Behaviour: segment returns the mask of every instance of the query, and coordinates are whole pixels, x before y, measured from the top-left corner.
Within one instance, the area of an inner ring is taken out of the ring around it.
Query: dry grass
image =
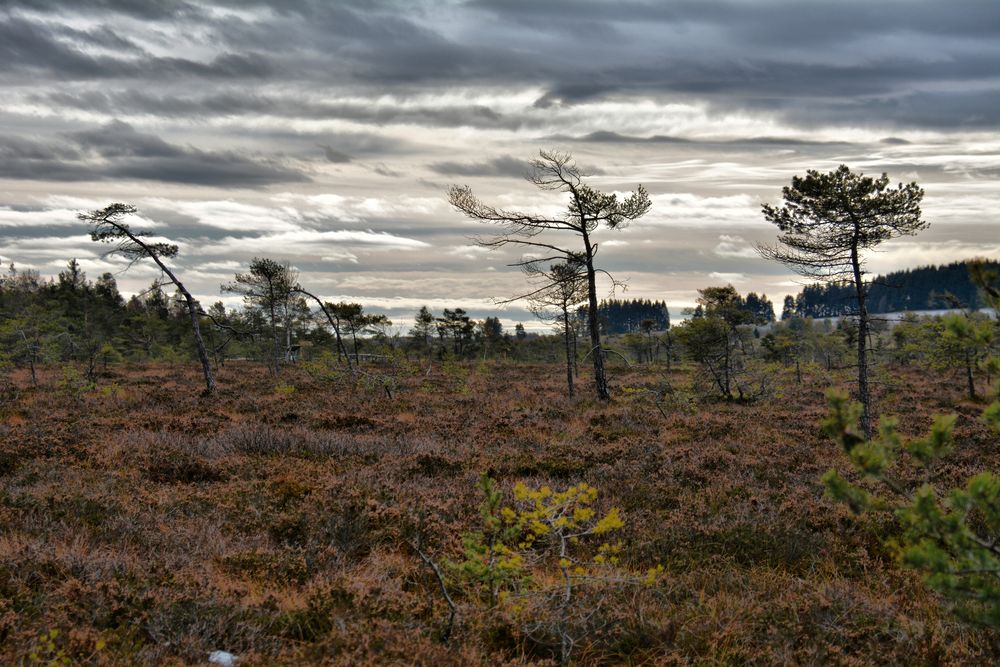
[[[203,662],[212,649],[241,654],[243,664],[523,664],[551,660],[551,648],[524,635],[522,624],[456,589],[460,620],[450,647],[439,641],[446,610],[433,577],[403,541],[419,530],[427,550],[438,560],[459,557],[459,535],[477,522],[476,479],[487,470],[507,489],[518,481],[562,487],[582,480],[601,489],[600,506],[622,508],[627,565],[640,571],[662,562],[666,574],[653,588],[610,590],[592,631],[574,653],[580,663],[683,664],[989,664],[1000,659],[996,633],[959,624],[914,574],[898,570],[880,542],[893,525],[879,516],[859,520],[823,496],[818,477],[830,466],[845,468],[840,452],[817,434],[827,378],[798,387],[783,377],[776,398],[757,405],[712,404],[662,417],[645,394],[621,392],[611,404],[563,398],[558,368],[478,365],[461,381],[437,373],[402,380],[392,400],[380,391],[317,383],[293,371],[281,380],[297,391],[278,393],[259,367],[223,368],[218,397],[199,400],[195,370],[159,366],[123,369],[86,394],[28,389],[24,377],[0,406],[0,663],[26,663],[41,634],[56,628],[56,650],[38,659],[64,656],[79,664],[185,664]],[[959,386],[913,374],[883,389],[882,409],[903,415],[903,431],[917,433],[928,426],[933,411],[958,409],[960,450],[943,472],[952,481],[998,464],[997,440],[974,419],[982,407],[958,402]],[[655,380],[636,370],[616,374],[618,385],[643,386]]]

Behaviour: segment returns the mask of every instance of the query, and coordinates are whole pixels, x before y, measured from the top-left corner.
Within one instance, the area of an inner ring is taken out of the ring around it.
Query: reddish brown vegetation
[[[666,574],[652,587],[614,593],[573,655],[580,663],[811,663],[868,664],[993,663],[1000,657],[996,634],[959,624],[914,574],[899,570],[880,543],[893,524],[876,516],[857,519],[824,496],[818,477],[832,465],[846,469],[840,450],[817,434],[825,404],[820,386],[788,384],[777,398],[757,405],[710,404],[693,414],[660,415],[643,393],[626,394],[609,404],[565,400],[556,367],[481,366],[471,370],[462,392],[452,376],[433,375],[406,380],[390,400],[383,392],[317,383],[288,372],[296,392],[276,392],[260,367],[224,368],[217,397],[197,399],[195,368],[138,367],[101,381],[119,389],[82,393],[22,388],[4,398],[0,446],[0,663],[19,663],[34,651],[55,658],[38,636],[58,628],[55,651],[83,664],[198,663],[213,649],[232,651],[246,664],[520,664],[552,659],[552,648],[529,640],[518,623],[454,586],[460,614],[450,647],[439,640],[447,610],[432,573],[405,543],[419,531],[424,550],[439,561],[460,557],[459,535],[478,523],[476,479],[487,470],[507,489],[517,481],[560,487],[583,480],[600,489],[600,506],[621,508],[626,565],[640,572],[662,562]],[[916,434],[927,427],[933,412],[951,408],[955,389],[913,376],[880,399],[882,410],[904,415],[902,430]],[[976,419],[981,407],[959,404],[958,452],[944,474],[956,481],[999,462],[995,440]],[[615,382],[638,386],[651,378],[619,373]]]

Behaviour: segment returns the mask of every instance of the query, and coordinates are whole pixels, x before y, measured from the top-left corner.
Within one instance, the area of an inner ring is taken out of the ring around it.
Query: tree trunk
[[[122,231],[134,242],[144,249],[150,257],[168,277],[184,297],[187,305],[192,325],[192,330],[199,359],[202,366],[206,387],[205,394],[212,394],[217,388],[208,354],[201,334],[197,302],[190,293],[155,253],[139,239],[122,228],[117,228]]]
[[[294,291],[311,298],[316,301],[320,309],[326,317],[334,332],[337,346],[338,362],[341,360],[341,354],[343,351],[343,358],[345,358],[349,371],[353,372],[353,368],[351,360],[342,339],[339,324],[339,319],[335,319],[332,313],[328,311],[323,302],[318,296],[306,291],[299,286],[297,286]]]
[[[593,263],[593,250],[588,236],[584,233],[584,240],[586,252],[586,264],[588,288],[588,301],[589,307],[588,318],[590,338],[592,348],[591,353],[593,357],[595,391],[600,400],[609,400],[610,397],[604,363],[604,357],[601,342],[598,317],[598,307],[596,287],[596,275]]]
[[[568,389],[568,394],[569,398],[574,398],[573,367],[573,361],[571,335],[568,308],[564,305],[563,309],[564,331],[564,337],[566,360],[566,373]]]
[[[189,314],[192,324],[193,335],[206,383],[206,394],[212,394],[216,389],[216,385],[212,371],[209,357],[201,334],[199,317],[197,303],[192,296],[176,279],[171,276],[175,284],[182,293],[187,303]]]
[[[274,296],[272,290],[271,302],[269,307],[269,311],[271,327],[272,340],[271,361],[271,366],[276,377],[280,373],[279,358],[279,353],[280,345],[277,326],[277,316],[274,304]]]
[[[862,405],[861,427],[867,439],[871,439],[873,434],[870,393],[868,375],[867,345],[869,325],[866,301],[866,291],[862,279],[857,243],[852,246],[852,264],[858,307],[858,337],[857,344],[858,366],[858,387],[859,399]]]
[[[976,398],[976,394],[974,381],[972,357],[967,350],[965,356],[966,366],[966,370],[969,398],[974,400]]]
[[[578,333],[575,323],[572,332],[572,348],[573,370],[574,377],[579,379],[578,348]]]
[[[36,388],[38,385],[36,367],[36,361],[38,353],[36,345],[30,349],[29,354],[30,375],[31,375],[32,386]]]

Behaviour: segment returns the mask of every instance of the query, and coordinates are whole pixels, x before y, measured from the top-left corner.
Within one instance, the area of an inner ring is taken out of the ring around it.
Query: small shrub
[[[952,598],[961,615],[992,626],[1000,626],[1000,545],[1000,475],[987,471],[974,475],[961,487],[942,492],[933,484],[935,464],[952,452],[956,415],[937,416],[927,436],[903,441],[897,430],[897,419],[883,418],[877,436],[868,441],[857,427],[862,405],[849,402],[845,394],[829,393],[830,413],[823,423],[823,431],[842,445],[856,471],[866,479],[877,482],[879,491],[873,493],[844,479],[833,469],[822,477],[830,495],[848,504],[854,512],[891,511],[903,532],[887,542],[901,564],[923,572],[927,585]],[[915,488],[909,488],[896,472],[896,465],[904,451],[924,481]],[[994,402],[984,413],[983,420],[1000,431],[1000,402]]]

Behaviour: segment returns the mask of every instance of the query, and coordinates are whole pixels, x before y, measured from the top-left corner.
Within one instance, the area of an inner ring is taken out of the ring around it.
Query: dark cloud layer
[[[802,2],[798,0],[685,0],[678,2],[580,2],[573,0],[475,0],[467,2],[221,2],[211,11],[206,5],[180,0],[153,3],[136,0],[43,0],[27,3],[0,2],[0,75],[10,81],[183,80],[205,95],[153,95],[143,86],[51,98],[53,103],[96,109],[121,108],[171,117],[261,114],[310,118],[342,118],[377,124],[395,122],[433,125],[516,128],[520,121],[480,105],[443,109],[324,103],[239,92],[209,93],[212,81],[297,82],[325,86],[395,89],[402,93],[460,85],[538,86],[548,90],[535,102],[539,109],[617,95],[659,95],[705,100],[718,109],[770,109],[799,124],[876,122],[898,127],[988,127],[997,123],[996,63],[1000,57],[1000,4],[987,0]],[[180,51],[170,56],[117,26],[121,19],[139,20],[165,35],[197,35],[214,53],[197,58]],[[100,27],[77,30],[46,19],[61,16],[83,16]]]
[[[627,192],[642,182],[654,199],[651,214],[626,230],[600,238],[604,266],[624,277],[637,271],[633,295],[690,301],[710,281],[734,281],[742,288],[776,293],[787,286],[780,266],[764,263],[747,248],[775,234],[760,218],[760,203],[774,201],[793,175],[846,163],[859,170],[927,184],[926,210],[933,227],[917,244],[886,253],[879,270],[985,253],[1000,256],[992,240],[1000,170],[996,134],[1000,121],[1000,2],[983,0],[391,0],[0,0],[0,238],[5,252],[42,270],[79,248],[82,257],[94,257],[73,222],[75,210],[100,206],[110,197],[135,202],[163,235],[182,244],[181,265],[201,292],[217,299],[218,275],[258,254],[290,259],[334,300],[376,298],[388,309],[398,296],[415,309],[427,297],[440,299],[436,306],[476,308],[523,288],[523,276],[505,267],[518,258],[470,246],[479,227],[447,207],[447,186],[468,179],[485,200],[540,211],[557,200],[520,179],[541,147],[572,151],[600,189]]]
[[[144,91],[120,91],[116,92],[90,91],[75,93],[61,91],[35,95],[33,99],[37,102],[62,108],[124,114],[146,114],[169,118],[198,118],[210,116],[241,117],[258,115],[317,120],[343,120],[367,123],[377,126],[393,123],[402,123],[438,127],[470,126],[515,129],[522,123],[517,119],[506,119],[494,110],[482,105],[466,105],[443,108],[411,105],[406,107],[381,105],[360,102],[336,103],[313,102],[292,97],[282,98],[257,94],[240,90],[209,94],[200,97],[150,94]]]
[[[277,183],[308,181],[306,174],[266,159],[257,159],[233,152],[213,152],[171,144],[152,134],[138,132],[128,124],[117,121],[104,126],[64,134],[61,141],[43,141],[0,135],[0,178],[47,181],[143,180],[224,187],[252,187]]]
[[[677,136],[655,135],[646,137],[626,135],[606,130],[602,130],[578,136],[560,134],[547,137],[547,141],[563,143],[628,144],[653,145],[661,144],[668,145],[673,144],[706,148],[719,147],[728,148],[758,146],[783,147],[852,146],[849,142],[810,140],[785,137],[772,137],[764,136],[725,140],[695,139]],[[885,143],[906,143],[905,140],[886,138]]]
[[[430,164],[429,168],[436,173],[451,176],[482,176],[521,177],[530,172],[530,165],[524,160],[508,155],[502,155],[483,162],[473,163],[464,163],[449,161]]]

